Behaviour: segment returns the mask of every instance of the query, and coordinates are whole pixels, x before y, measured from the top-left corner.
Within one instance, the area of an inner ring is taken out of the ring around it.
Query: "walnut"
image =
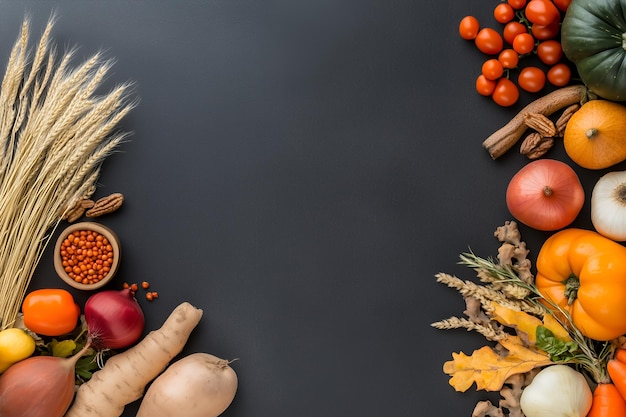
[[[520,153],[528,158],[532,160],[538,159],[546,154],[554,145],[554,138],[542,136],[540,133],[534,132],[528,135],[523,141],[520,147]]]
[[[93,200],[86,198],[82,198],[84,199],[77,200],[72,207],[65,211],[63,219],[71,223],[75,222],[85,214],[85,210],[93,206],[94,204]]]
[[[84,200],[83,198],[80,202],[81,207],[88,209],[92,208],[95,204],[95,203],[92,199],[86,198]]]
[[[82,217],[85,211],[86,210],[79,205],[78,205],[76,206],[75,206],[66,213],[65,220],[66,220],[70,223],[72,223],[76,221],[81,217]]]
[[[124,196],[120,193],[114,193],[110,195],[99,199],[98,199],[90,209],[85,212],[86,217],[97,217],[106,214],[110,213],[118,209],[122,205],[124,200]]]
[[[527,127],[532,129],[544,137],[552,137],[556,135],[557,131],[555,125],[548,117],[543,114],[539,113],[525,113],[524,116],[524,122]]]
[[[566,126],[573,114],[580,109],[581,105],[577,103],[575,103],[566,108],[556,122],[555,125],[557,131],[556,136],[563,137]]]

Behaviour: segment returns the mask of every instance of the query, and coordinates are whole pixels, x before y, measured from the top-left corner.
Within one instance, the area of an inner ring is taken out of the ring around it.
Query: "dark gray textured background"
[[[0,58],[5,62],[25,13],[32,15],[35,38],[54,9],[59,17],[53,33],[60,48],[79,45],[78,60],[102,49],[117,61],[108,82],[134,81],[140,104],[121,125],[135,134],[105,165],[96,197],[122,191],[127,199],[122,210],[100,220],[115,230],[123,243],[123,262],[116,283],[148,280],[161,296],[156,303],[143,302],[149,328],[157,328],[174,306],[188,300],[206,312],[184,352],[206,351],[225,358],[239,358],[233,365],[241,383],[236,399],[224,415],[233,417],[468,416],[483,393],[456,394],[440,368],[453,351],[468,351],[485,343],[473,333],[432,330],[430,322],[463,313],[461,296],[433,281],[435,273],[445,271],[471,278],[472,274],[456,265],[458,254],[470,248],[484,256],[495,255],[494,229],[510,218],[503,197],[508,180],[526,161],[514,151],[494,163],[480,146],[483,139],[512,116],[514,109],[500,109],[474,92],[473,83],[484,57],[456,34],[459,19],[474,13],[493,26],[490,7],[497,1],[333,0],[110,1],[0,1]],[[48,253],[33,280],[33,287],[59,285]],[[530,246],[543,236],[524,229]],[[577,223],[587,225],[587,205]],[[134,416],[135,404],[123,415]],[[564,155],[558,146],[552,156]]]

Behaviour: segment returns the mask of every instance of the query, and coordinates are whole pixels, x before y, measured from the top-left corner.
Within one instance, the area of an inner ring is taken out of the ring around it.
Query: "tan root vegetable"
[[[496,159],[502,155],[517,143],[527,129],[526,118],[528,114],[539,114],[547,117],[558,111],[574,104],[586,102],[588,98],[588,93],[587,88],[583,85],[573,85],[556,90],[532,102],[525,107],[509,122],[486,139],[482,145],[489,153],[492,158]]]
[[[227,409],[235,397],[238,383],[237,375],[229,365],[228,361],[206,353],[194,353],[183,358],[168,367],[149,387],[137,413],[136,417],[217,417]]]
[[[101,370],[95,372],[89,381],[81,385],[77,392],[74,402],[64,417],[119,417],[123,412],[125,406],[141,397],[147,384],[159,375],[167,365],[177,354],[181,352],[192,331],[198,324],[202,316],[202,310],[196,308],[189,303],[185,302],[175,308],[160,329],[151,332],[136,345],[126,351],[112,356]]]

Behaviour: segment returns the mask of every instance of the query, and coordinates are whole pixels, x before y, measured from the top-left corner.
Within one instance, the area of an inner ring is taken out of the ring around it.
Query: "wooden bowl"
[[[116,234],[106,226],[95,222],[81,222],[72,225],[63,230],[57,240],[54,250],[54,266],[57,273],[64,282],[77,289],[90,291],[103,287],[113,278],[119,267],[121,254],[120,242]],[[66,241],[70,235],[75,238],[82,235],[83,239],[79,238],[76,243],[73,239]]]

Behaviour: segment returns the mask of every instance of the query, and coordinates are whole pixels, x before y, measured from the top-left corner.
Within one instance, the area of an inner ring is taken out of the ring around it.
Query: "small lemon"
[[[24,330],[16,328],[10,328],[0,332],[0,372],[4,372],[8,367],[17,362],[31,356],[35,350],[35,340],[27,333]]]

